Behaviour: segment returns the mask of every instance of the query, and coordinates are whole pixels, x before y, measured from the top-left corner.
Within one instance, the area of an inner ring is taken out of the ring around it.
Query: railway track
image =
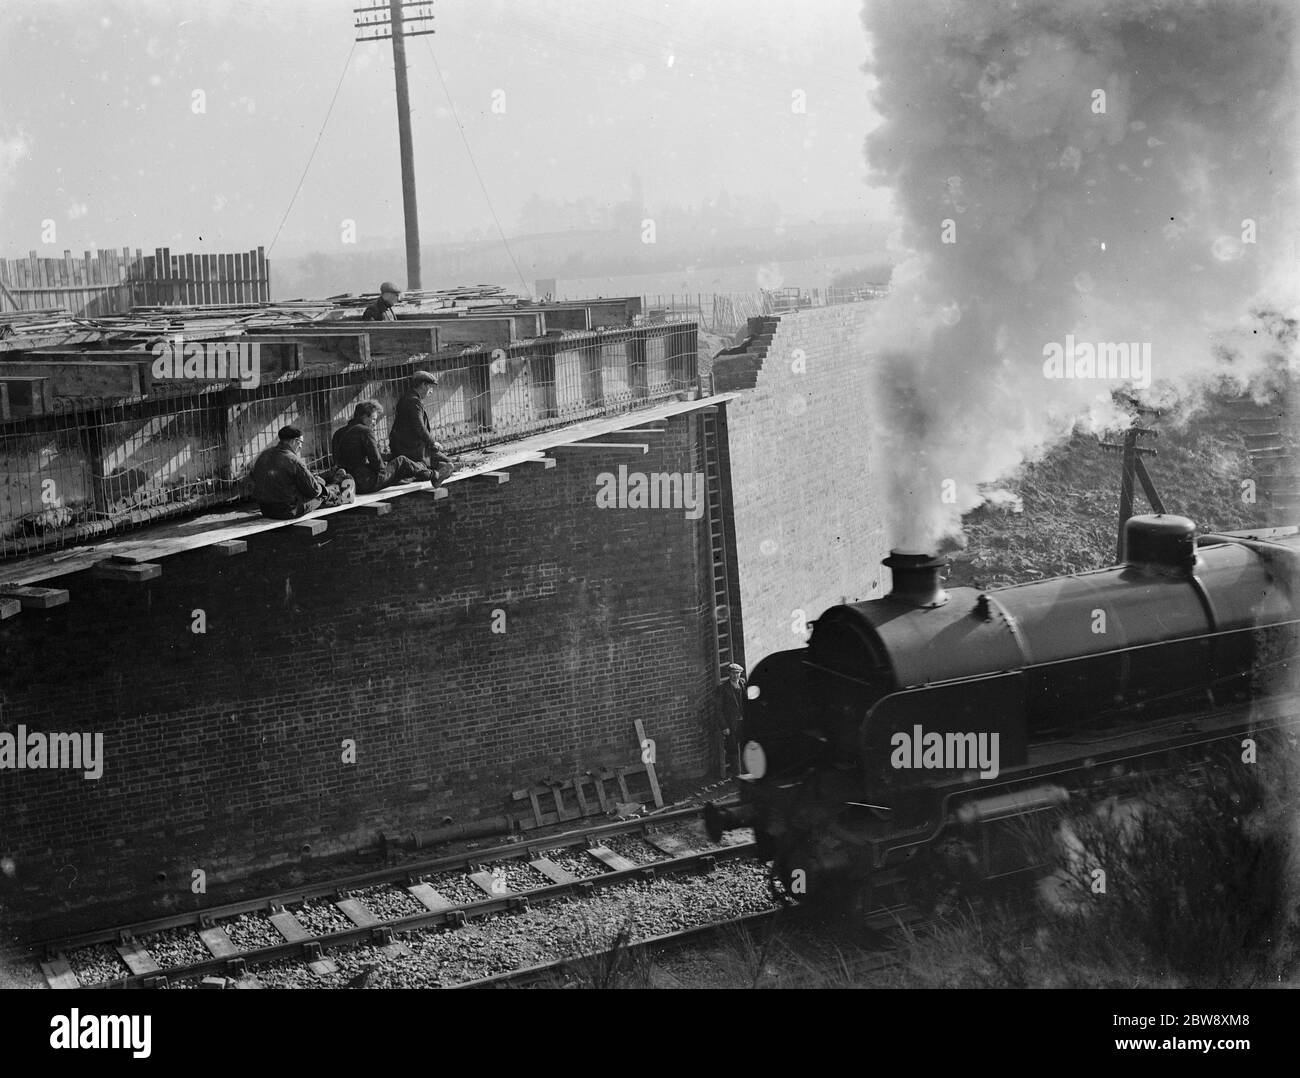
[[[607,988],[620,970],[667,951],[726,938],[729,932],[774,929],[783,917],[798,916],[797,907],[781,906],[632,942],[620,941],[611,947],[577,956],[539,964],[451,986],[459,990],[498,988],[561,987],[580,981]],[[911,906],[881,906],[868,915],[859,927],[890,934],[904,926],[915,932],[925,930],[927,924]],[[886,948],[846,964],[846,969],[853,973],[865,975],[885,968],[898,960]],[[655,984],[652,969],[651,986],[666,987],[678,985]]]
[[[712,871],[719,861],[750,855],[753,843],[714,844],[703,834],[701,808],[688,808],[553,836],[535,843],[506,845],[348,877],[251,900],[45,941],[28,949],[51,988],[155,988],[212,977],[241,977],[255,968],[284,959],[304,962],[312,972],[322,976],[338,971],[331,953],[359,945],[374,944],[389,958],[409,953],[400,937],[422,929],[459,926],[497,913],[522,911],[569,896],[675,873]]]

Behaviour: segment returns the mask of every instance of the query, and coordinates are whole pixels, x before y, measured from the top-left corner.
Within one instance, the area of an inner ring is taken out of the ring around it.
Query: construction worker
[[[455,469],[455,465],[443,451],[432,435],[432,426],[424,401],[439,380],[435,375],[426,371],[416,371],[411,377],[406,390],[396,405],[394,423],[390,432],[389,445],[392,456],[400,455],[429,466],[433,472],[432,485],[437,488]]]
[[[746,683],[743,667],[736,663],[732,663],[727,666],[728,679],[719,686],[720,701],[719,706],[719,738],[721,745],[721,775],[725,778],[729,774],[740,775],[744,770],[740,758],[740,748],[742,744],[744,709],[744,701],[746,697]]]
[[[362,321],[395,321],[396,317],[393,309],[400,298],[400,292],[396,285],[391,282],[385,281],[380,286],[380,294],[378,299],[364,310],[362,317]]]
[[[429,480],[434,476],[428,468],[399,454],[385,463],[381,457],[375,428],[383,413],[382,405],[372,399],[357,404],[352,420],[333,435],[331,449],[335,465],[346,470],[355,481],[357,492],[363,494],[373,493],[395,483],[412,479]]]
[[[304,439],[303,433],[297,427],[287,426],[278,431],[278,444],[262,452],[252,468],[253,496],[258,503],[263,516],[274,519],[294,519],[319,508],[352,502],[355,485],[350,477],[332,474],[323,480],[308,469],[300,454]]]

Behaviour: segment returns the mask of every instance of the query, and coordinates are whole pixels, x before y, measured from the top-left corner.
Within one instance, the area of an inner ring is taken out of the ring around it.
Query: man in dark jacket
[[[280,430],[278,444],[262,452],[257,459],[252,470],[253,494],[264,516],[275,519],[293,519],[320,508],[324,503],[326,491],[324,482],[309,470],[299,454],[303,441],[303,433],[295,427],[287,426]]]
[[[416,371],[411,377],[405,392],[397,403],[394,422],[389,439],[391,453],[427,464],[433,471],[432,486],[437,487],[454,471],[455,465],[443,451],[432,435],[432,424],[423,400],[438,382],[437,376],[425,371]]]
[[[722,764],[721,771],[724,778],[728,773],[741,774],[744,770],[740,758],[743,733],[744,705],[747,684],[744,676],[744,669],[737,662],[728,665],[728,679],[719,686],[719,718]]]
[[[335,465],[346,470],[356,482],[357,492],[363,494],[376,492],[394,483],[412,479],[425,480],[431,479],[433,474],[428,468],[401,455],[396,456],[386,463],[381,458],[375,427],[383,412],[382,406],[376,401],[370,400],[358,404],[348,425],[336,432],[332,439],[331,448]]]
[[[400,298],[400,294],[395,284],[386,281],[380,285],[380,297],[363,311],[362,321],[395,321],[396,317],[393,308]]]

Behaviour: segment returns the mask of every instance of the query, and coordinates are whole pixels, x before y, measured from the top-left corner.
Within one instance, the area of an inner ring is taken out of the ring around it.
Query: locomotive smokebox
[[[1148,572],[1175,574],[1190,573],[1196,566],[1196,527],[1193,521],[1185,517],[1167,514],[1133,516],[1125,523],[1123,564],[1128,568]]]
[[[932,608],[941,606],[949,602],[949,594],[942,588],[939,572],[949,564],[946,560],[923,553],[910,553],[892,550],[890,555],[881,563],[891,569],[893,580],[893,589],[885,598],[919,608]]]

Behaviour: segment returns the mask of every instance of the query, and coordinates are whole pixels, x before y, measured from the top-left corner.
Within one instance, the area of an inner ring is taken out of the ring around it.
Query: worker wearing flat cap
[[[380,285],[380,296],[374,303],[366,308],[362,316],[362,321],[395,321],[396,317],[393,309],[400,297],[400,291],[394,283],[386,281]]]
[[[719,732],[721,744],[721,772],[724,778],[728,773],[739,774],[743,771],[740,759],[740,749],[743,733],[744,703],[746,695],[746,684],[743,667],[736,663],[731,663],[726,668],[728,678],[719,686]]]
[[[454,471],[455,465],[438,444],[432,435],[432,424],[424,401],[439,381],[437,375],[421,370],[413,373],[403,394],[396,405],[394,422],[390,432],[389,445],[391,454],[404,456],[427,465],[433,473],[432,486],[437,487]]]

